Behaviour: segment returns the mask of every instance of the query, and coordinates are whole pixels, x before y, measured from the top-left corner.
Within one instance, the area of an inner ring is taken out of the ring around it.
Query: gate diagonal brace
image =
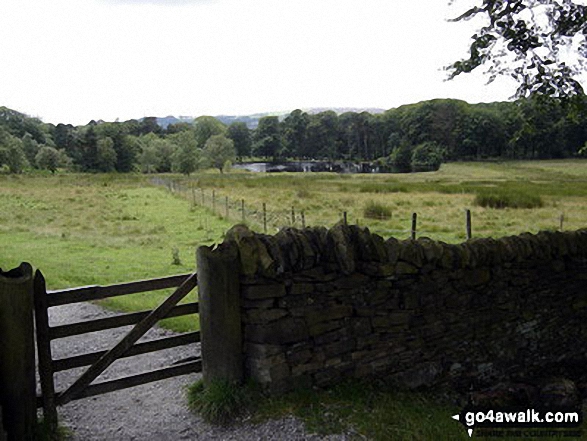
[[[64,405],[79,397],[87,386],[88,386],[115,361],[128,351],[140,338],[160,320],[166,316],[176,304],[184,298],[197,284],[197,273],[194,273],[185,280],[177,289],[173,294],[141,321],[115,346],[107,352],[95,363],[91,366],[66,390],[57,397],[57,405]]]

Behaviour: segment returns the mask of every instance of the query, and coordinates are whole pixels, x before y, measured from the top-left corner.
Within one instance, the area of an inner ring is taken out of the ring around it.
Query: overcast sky
[[[448,83],[442,67],[465,56],[475,23],[449,23],[446,19],[459,15],[472,0],[456,0],[452,7],[446,0],[0,0],[0,104],[53,123],[87,124],[91,119],[111,121],[149,116],[243,114],[314,107],[378,107],[387,109],[432,98],[458,98],[473,102],[505,101],[514,94],[516,85],[506,79],[486,86],[486,78],[479,74],[462,76]]]

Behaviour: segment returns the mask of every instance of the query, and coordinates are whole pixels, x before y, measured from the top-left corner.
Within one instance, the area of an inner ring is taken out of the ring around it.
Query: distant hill
[[[182,122],[186,122],[191,124],[193,122],[194,118],[189,116],[182,116],[176,117],[169,115],[171,116],[162,117],[164,118],[157,117],[157,123],[164,129],[166,129],[170,124],[174,124]]]
[[[258,125],[260,119],[267,116],[278,116],[281,121],[291,113],[290,111],[283,111],[279,112],[267,112],[248,115],[218,115],[214,117],[223,123],[227,125],[237,122],[244,122],[249,129],[255,129]],[[309,114],[316,114],[327,111],[333,111],[339,114],[350,112],[360,113],[365,111],[374,114],[383,113],[386,109],[374,108],[341,108],[322,107],[318,108],[314,108],[300,109]],[[197,117],[185,116],[176,117],[171,115],[166,117],[157,118],[158,124],[165,129],[171,124],[182,122],[192,123]]]

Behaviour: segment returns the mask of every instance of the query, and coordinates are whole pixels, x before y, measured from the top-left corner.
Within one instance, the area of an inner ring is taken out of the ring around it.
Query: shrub
[[[363,213],[365,218],[378,219],[390,219],[392,215],[391,209],[388,207],[379,203],[373,201],[369,201],[364,208]]]
[[[538,208],[543,206],[543,201],[539,195],[519,192],[512,192],[493,190],[495,191],[484,191],[477,193],[476,197],[474,201],[475,205],[484,207],[501,209],[506,208]]]

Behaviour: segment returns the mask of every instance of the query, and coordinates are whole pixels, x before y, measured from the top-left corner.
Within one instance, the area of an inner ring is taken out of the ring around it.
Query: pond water
[[[369,163],[334,162],[322,161],[294,161],[290,162],[261,162],[241,163],[233,164],[233,168],[246,170],[254,172],[326,172],[349,173],[390,173],[390,169]]]

